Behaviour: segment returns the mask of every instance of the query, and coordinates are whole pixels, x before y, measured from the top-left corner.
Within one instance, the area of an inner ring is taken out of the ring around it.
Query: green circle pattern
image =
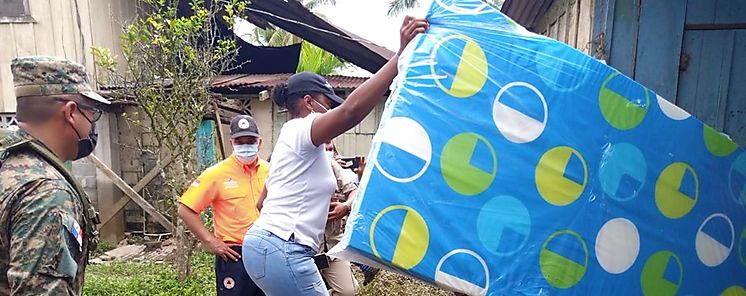
[[[729,155],[738,149],[738,145],[728,138],[708,125],[704,124],[703,136],[706,147],[709,152],[716,156],[720,157],[724,157]]]
[[[583,277],[588,267],[589,256],[589,252],[586,244],[582,237],[576,232],[571,230],[562,230],[554,233],[546,240],[542,246],[539,260],[541,272],[548,283],[557,288],[566,289],[576,285]],[[582,246],[585,256],[583,266],[567,258],[550,250],[546,249],[548,243],[558,236],[563,234],[568,234],[574,236]]]
[[[659,251],[651,256],[644,265],[641,277],[641,286],[643,294],[647,296],[675,296],[683,281],[683,267],[680,259],[673,253],[669,251]],[[674,259],[679,269],[679,277],[677,283],[673,283],[663,278],[671,259]]]
[[[606,121],[614,127],[620,130],[628,130],[636,127],[643,121],[650,107],[650,97],[649,90],[643,87],[645,94],[646,102],[644,106],[640,106],[631,102],[625,97],[607,88],[607,85],[612,79],[620,74],[618,71],[608,76],[603,83],[599,95],[599,104],[602,114]]]
[[[497,171],[497,158],[495,150],[486,138],[475,133],[461,133],[450,139],[446,144],[441,155],[441,164],[442,174],[448,186],[458,193],[463,195],[470,196],[478,194],[489,188],[495,178]],[[470,164],[478,141],[484,143],[489,149],[492,159],[492,171],[488,173]]]

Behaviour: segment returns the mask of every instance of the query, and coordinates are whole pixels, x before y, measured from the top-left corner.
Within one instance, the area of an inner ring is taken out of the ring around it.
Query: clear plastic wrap
[[[449,289],[475,295],[544,295],[567,294],[602,295],[744,295],[746,291],[746,154],[742,148],[676,106],[612,68],[560,42],[529,32],[480,0],[435,0],[429,10],[430,30],[413,41],[400,60],[400,72],[376,135],[363,181],[342,241],[332,252],[355,261],[385,267]]]

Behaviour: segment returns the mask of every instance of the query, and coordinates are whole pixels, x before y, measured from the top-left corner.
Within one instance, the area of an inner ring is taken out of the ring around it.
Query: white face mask
[[[331,159],[329,160],[334,160],[334,151],[325,151],[327,158]]]
[[[256,159],[258,150],[258,144],[243,144],[241,145],[236,145],[232,148],[234,149],[233,153],[242,163],[247,164],[251,163]]]
[[[313,101],[314,102],[324,110],[324,113],[328,112],[329,110],[317,101],[314,98]],[[313,110],[310,112],[315,113]]]

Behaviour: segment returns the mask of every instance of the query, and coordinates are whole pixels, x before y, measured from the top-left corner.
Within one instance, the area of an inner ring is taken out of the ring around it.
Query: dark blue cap
[[[335,94],[331,84],[322,76],[312,72],[302,72],[292,75],[287,82],[287,90],[289,95],[312,93],[319,93],[323,94],[333,101],[340,104],[344,102],[344,100]]]

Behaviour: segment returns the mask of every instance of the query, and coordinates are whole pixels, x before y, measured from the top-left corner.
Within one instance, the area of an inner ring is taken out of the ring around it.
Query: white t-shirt
[[[272,153],[269,174],[266,181],[267,195],[264,201],[260,216],[253,224],[270,232],[287,241],[293,235],[296,242],[311,247],[317,251],[324,231],[329,210],[330,198],[336,188],[336,181],[328,158],[325,153],[324,145],[314,146],[311,139],[311,130],[312,122],[320,114],[314,113],[303,118],[293,119],[284,124]]]

